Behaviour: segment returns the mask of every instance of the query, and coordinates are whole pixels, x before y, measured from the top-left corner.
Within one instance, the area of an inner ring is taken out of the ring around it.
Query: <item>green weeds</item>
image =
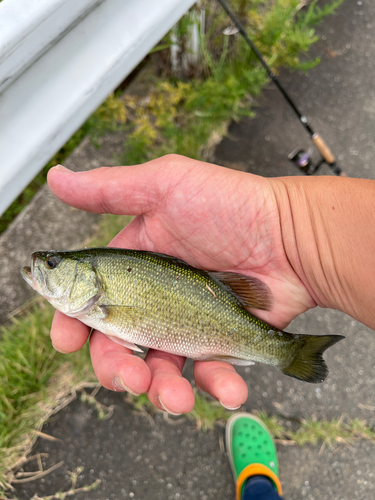
[[[366,421],[358,419],[349,420],[339,419],[335,419],[327,421],[314,419],[306,420],[301,420],[297,425],[297,430],[292,430],[283,424],[283,421],[276,416],[270,416],[263,412],[254,412],[270,431],[274,439],[287,443],[303,446],[308,444],[315,445],[322,443],[332,446],[338,443],[342,443],[349,444],[354,441],[360,439],[364,439],[375,442],[375,431]],[[194,409],[183,417],[195,422],[197,429],[205,431],[212,430],[215,424],[224,424],[233,413],[228,411],[217,402],[209,399],[196,390],[195,395],[195,404]],[[135,411],[145,414],[148,413],[154,414],[155,409],[144,393],[138,397],[127,394],[126,399],[132,406]]]
[[[229,36],[222,34],[230,23],[225,15],[214,2],[207,0],[204,4],[207,10],[206,34],[201,35],[200,56],[194,67],[190,67],[191,79],[181,79],[167,71],[167,80],[158,80],[149,90],[148,96],[125,96],[124,102],[129,120],[128,135],[123,156],[118,161],[124,165],[143,162],[171,152],[203,160],[203,148],[213,133],[231,120],[253,115],[252,104],[268,80],[266,73],[256,57],[239,34]],[[312,26],[336,9],[343,0],[336,0],[320,9],[314,0],[307,9],[302,10],[300,0],[278,0],[271,2],[264,0],[233,2],[241,15],[241,19],[253,40],[274,72],[281,66],[306,71],[319,63],[319,57],[311,61],[304,55],[312,44],[318,39]],[[181,51],[187,52],[186,43],[187,26],[185,18],[175,31]],[[169,47],[172,42],[169,35],[161,43],[161,47]]]
[[[7,448],[12,447],[17,440],[16,437],[29,427],[33,417],[30,412],[31,408],[38,414],[37,402],[45,396],[49,379],[57,370],[61,363],[61,357],[49,346],[49,327],[53,313],[52,308],[41,302],[35,306],[24,316],[13,320],[11,326],[1,331],[0,373],[1,382],[0,387],[0,453],[3,457]]]
[[[215,424],[221,423],[225,423],[231,414],[220,403],[208,399],[196,390],[195,393],[195,404],[193,410],[184,416],[196,424],[198,430],[205,432],[214,428]],[[137,397],[126,393],[126,400],[136,412],[142,414],[146,417],[152,415],[157,411],[150,401],[148,399],[146,394],[142,394]]]
[[[375,441],[375,431],[364,421],[357,419],[347,421],[339,420],[323,421],[313,420],[307,421],[303,421],[299,430],[291,435],[291,439],[301,446],[308,444],[314,445],[320,442],[327,443],[328,445],[332,445],[338,442],[345,442],[349,443],[356,439],[360,438]]]
[[[350,444],[352,442],[359,439],[366,439],[375,442],[375,431],[366,421],[358,419],[348,420],[341,418],[327,421],[314,418],[300,421],[297,430],[293,431],[283,425],[280,419],[275,416],[269,416],[263,412],[259,412],[257,415],[268,428],[275,439],[283,441],[288,441],[299,446],[303,446],[308,444],[315,445],[322,443],[332,446],[338,443]]]
[[[113,406],[107,407],[98,401],[95,396],[101,386],[98,384],[96,389],[94,390],[92,394],[88,394],[83,388],[80,399],[82,402],[90,405],[96,410],[99,420],[105,420],[111,417],[113,413],[114,408]]]
[[[220,403],[208,399],[196,390],[195,393],[195,404],[193,410],[185,416],[190,420],[196,423],[198,429],[205,431],[212,430],[217,423],[223,423],[228,419],[231,414]],[[152,414],[156,411],[155,408],[148,399],[146,394],[142,394],[138,397],[128,394],[126,396],[126,401],[132,406],[135,411],[145,415],[148,414]]]
[[[71,483],[71,487],[66,491],[59,491],[51,495],[41,497],[37,494],[34,495],[31,500],[64,500],[69,497],[73,497],[77,494],[85,492],[85,493],[97,489],[101,482],[101,480],[97,479],[92,483],[90,485],[86,485],[82,487],[76,487],[76,485],[80,475],[84,471],[84,467],[81,466],[76,468],[73,472],[67,471],[67,474],[70,478]],[[15,497],[9,500],[17,500]]]
[[[110,214],[106,214],[101,216],[98,232],[94,236],[87,244],[91,247],[102,247],[107,246],[112,239],[134,218],[132,216],[114,215]]]
[[[317,7],[317,0],[313,0],[310,4],[306,12],[303,12],[298,15],[299,22],[302,27],[307,26],[312,26],[317,24],[321,22],[325,16],[334,14],[338,7],[342,4],[344,0],[335,0],[321,8]]]
[[[12,464],[30,448],[36,437],[33,429],[40,429],[45,420],[71,387],[82,380],[93,380],[93,375],[87,349],[83,349],[79,352],[69,356],[68,370],[65,357],[53,349],[50,340],[49,333],[54,310],[49,304],[42,300],[37,300],[28,311],[11,320],[11,324],[0,331],[0,377],[1,381],[0,388],[0,485],[6,482],[4,475],[8,467]]]
[[[90,382],[96,379],[92,370],[88,346],[75,353],[64,356],[53,349],[50,339],[50,329],[55,309],[43,299],[38,297],[25,311],[12,318],[9,324],[0,328],[0,410],[0,485],[6,482],[4,474],[13,463],[29,449],[35,439],[33,430],[40,428],[53,409],[58,406],[72,388],[83,381]],[[126,216],[104,215],[99,224],[99,228],[90,245],[105,246],[132,218]],[[105,408],[96,403],[92,395],[82,393],[82,398],[94,405],[100,418],[105,418],[111,408]]]
[[[220,403],[210,400],[203,396],[199,392],[195,392],[195,405],[192,411],[187,414],[187,418],[196,422],[198,430],[202,429],[204,431],[212,430],[215,424],[220,423],[225,423],[232,414],[224,408]]]
[[[274,415],[270,416],[263,412],[254,412],[270,431],[274,439],[302,446],[309,444],[314,445],[321,443],[325,443],[331,446],[337,443],[344,443],[348,444],[358,439],[364,439],[375,442],[375,429],[369,426],[366,421],[358,419],[349,420],[339,419],[333,419],[328,421],[315,419],[305,420],[301,420],[297,425],[297,430],[292,430],[283,424],[283,420]],[[194,409],[183,417],[195,422],[198,430],[202,429],[203,431],[212,430],[216,423],[222,424],[226,422],[233,413],[228,411],[221,405],[217,402],[209,399],[196,390],[195,395],[195,404]],[[127,394],[126,399],[135,411],[140,412],[153,414],[156,410],[150,402],[145,393],[137,397]]]

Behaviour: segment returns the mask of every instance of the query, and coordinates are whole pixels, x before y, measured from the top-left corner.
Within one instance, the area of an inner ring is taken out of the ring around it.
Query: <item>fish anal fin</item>
[[[244,307],[265,310],[271,310],[273,301],[272,293],[268,286],[263,282],[257,278],[236,273],[228,272],[213,271],[208,273],[215,279],[220,281],[229,287],[231,291],[242,304]]]
[[[234,357],[233,356],[225,355],[213,355],[211,358],[211,356],[198,359],[201,361],[220,361],[225,362],[232,365],[243,366],[248,366],[256,364],[253,361]]]
[[[121,338],[113,336],[114,335],[107,335],[108,338],[114,342],[118,344],[134,351],[143,353],[144,351],[138,347],[138,346],[133,343],[127,341]]]
[[[318,336],[304,335],[302,345],[295,358],[289,366],[283,369],[282,368],[283,373],[297,379],[312,383],[320,383],[324,381],[328,374],[328,368],[322,356],[325,350],[332,346],[345,337],[338,335],[320,335]]]

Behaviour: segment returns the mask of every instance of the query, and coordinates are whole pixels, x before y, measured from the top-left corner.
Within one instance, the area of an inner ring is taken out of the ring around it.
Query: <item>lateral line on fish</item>
[[[206,282],[206,287],[212,294],[216,299],[218,298],[214,291],[213,291],[210,287]]]

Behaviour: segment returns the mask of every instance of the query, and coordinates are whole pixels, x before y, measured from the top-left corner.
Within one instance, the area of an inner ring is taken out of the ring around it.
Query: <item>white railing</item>
[[[133,69],[194,3],[194,0],[4,0],[0,4],[0,215],[4,211],[50,159],[64,144],[91,114]]]

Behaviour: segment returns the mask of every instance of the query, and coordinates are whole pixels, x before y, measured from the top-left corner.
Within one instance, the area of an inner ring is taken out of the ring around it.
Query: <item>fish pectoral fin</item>
[[[138,346],[133,343],[127,341],[118,337],[116,337],[111,335],[107,335],[108,338],[114,342],[118,344],[134,351],[143,353],[144,351],[138,347]]]
[[[248,366],[256,364],[253,361],[234,357],[226,355],[214,355],[211,357],[210,355],[209,357],[199,358],[200,361],[220,361],[225,362],[232,365],[243,366]]]
[[[209,273],[211,277],[222,282],[229,287],[231,291],[242,304],[245,308],[252,308],[264,310],[271,310],[273,301],[272,292],[266,284],[257,278],[249,276],[245,276],[237,273],[229,272],[210,271]]]
[[[103,315],[103,321],[110,322],[118,318],[121,314],[122,318],[126,318],[131,325],[135,327],[138,320],[139,315],[139,311],[136,307],[123,305],[101,305],[100,308]]]

